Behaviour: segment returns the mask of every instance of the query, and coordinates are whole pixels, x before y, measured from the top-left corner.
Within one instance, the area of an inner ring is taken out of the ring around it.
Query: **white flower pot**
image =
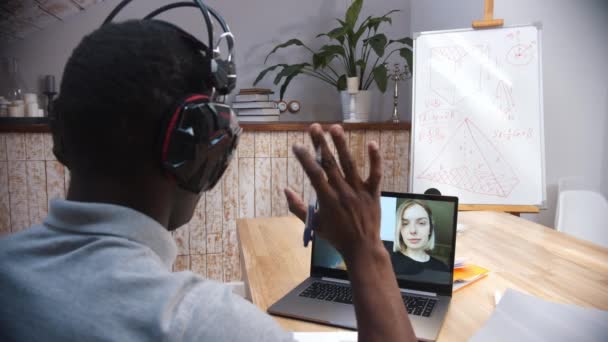
[[[360,90],[355,94],[351,95],[346,90],[340,92],[342,108],[343,120],[345,122],[368,122],[370,116],[372,99],[371,92],[367,90]],[[354,97],[354,103],[351,100],[351,96]],[[352,109],[351,105],[354,105]]]

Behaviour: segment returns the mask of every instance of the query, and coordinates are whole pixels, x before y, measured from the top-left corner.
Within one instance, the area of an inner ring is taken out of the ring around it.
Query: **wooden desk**
[[[503,291],[508,287],[552,301],[608,310],[608,250],[509,214],[493,212],[460,212],[458,221],[466,226],[465,231],[458,233],[456,257],[466,257],[468,261],[489,268],[493,272],[485,278],[455,293],[445,322],[439,336],[439,341],[459,341],[468,340],[490,316],[494,308],[493,295],[495,290]],[[302,223],[294,217],[244,219],[237,221],[245,282],[253,302],[264,311],[309,275],[310,248],[302,248]],[[284,318],[274,317],[285,329],[295,331],[335,331],[340,329]]]

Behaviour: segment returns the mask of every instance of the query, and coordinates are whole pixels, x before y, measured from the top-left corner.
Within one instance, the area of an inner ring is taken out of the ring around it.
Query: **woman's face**
[[[429,240],[430,226],[430,220],[426,211],[422,206],[415,204],[404,211],[401,220],[401,225],[400,232],[403,240],[408,249],[416,250],[419,249],[425,249]]]

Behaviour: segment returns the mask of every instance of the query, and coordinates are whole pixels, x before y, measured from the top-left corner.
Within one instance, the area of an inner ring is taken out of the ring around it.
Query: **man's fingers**
[[[306,221],[307,210],[306,206],[298,194],[287,188],[284,191],[288,204],[290,212],[291,212],[304,222]]]
[[[313,124],[310,128],[310,135],[316,150],[317,149],[320,149],[321,155],[322,156],[321,165],[327,176],[330,184],[337,187],[338,189],[342,189],[344,185],[344,180],[335,160],[335,159],[330,151],[322,129],[319,124]]]
[[[293,151],[304,170],[317,194],[319,198],[323,196],[333,194],[333,191],[330,187],[325,177],[325,173],[321,167],[308,152],[303,146],[299,145],[293,145]]]
[[[383,173],[382,168],[382,160],[380,155],[378,146],[375,142],[371,142],[368,146],[368,152],[370,160],[370,164],[369,177],[366,182],[369,190],[372,194],[377,194],[380,190],[380,185],[382,178]]]
[[[347,145],[344,135],[344,131],[342,127],[338,125],[333,125],[330,130],[339,158],[346,180],[351,186],[356,187],[361,183],[361,179],[359,175]]]

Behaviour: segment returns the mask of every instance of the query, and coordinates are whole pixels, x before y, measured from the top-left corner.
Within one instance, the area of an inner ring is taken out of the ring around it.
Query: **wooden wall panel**
[[[218,183],[214,188],[210,190],[205,193],[206,201],[206,230],[207,234],[216,233],[221,233],[223,226],[223,205],[222,182],[218,182]]]
[[[0,236],[10,233],[11,229],[10,214],[9,181],[8,172],[8,161],[0,161]]]
[[[238,158],[233,160],[226,171],[222,180],[223,184],[223,229],[236,230],[236,220],[238,216],[239,183],[238,174],[239,172],[238,165],[239,167]]]
[[[65,198],[65,169],[63,165],[57,161],[50,160],[45,162],[46,170],[46,178],[47,182],[46,186],[47,196],[49,201],[56,198],[62,199]]]
[[[45,133],[43,134],[44,154],[44,160],[56,160],[56,159],[52,151],[53,147],[53,143],[52,136],[50,133]]]
[[[286,199],[284,194],[284,190],[287,186],[287,158],[271,158],[271,216],[286,216],[288,213],[288,208]]]
[[[295,132],[287,132],[287,143],[288,147],[287,152],[287,157],[291,158],[295,158],[292,147],[297,144],[302,145],[304,144],[304,135],[305,133],[297,131],[293,131]]]
[[[244,132],[232,163],[216,187],[202,196],[189,223],[173,233],[178,249],[178,256],[172,268],[176,271],[189,269],[205,277],[225,282],[241,280],[240,258],[236,230],[236,219],[249,217],[289,215],[283,189],[288,187],[295,191],[307,202],[312,190],[310,183],[291,149],[292,144],[303,144],[313,156],[314,150],[308,134],[302,131]],[[18,231],[42,220],[48,207],[48,200],[55,198],[65,198],[70,180],[69,170],[56,160],[52,152],[52,138],[50,134],[10,133],[0,135],[0,235]],[[377,142],[384,160],[384,190],[407,191],[409,160],[409,131],[352,130],[345,132],[348,146],[358,170],[365,179],[369,168],[366,144],[373,140]],[[331,136],[326,133],[325,137],[332,153],[338,158]]]
[[[250,218],[255,216],[255,158],[239,158],[238,162],[239,166],[239,218]],[[242,151],[239,151],[239,156],[241,156]]]
[[[177,251],[178,255],[190,255],[190,245],[189,247],[190,240],[190,236],[189,223],[173,231],[172,234],[177,246]]]
[[[206,201],[205,196],[202,196],[198,203],[192,218],[190,222],[190,242],[189,240],[190,253],[191,255],[204,254],[206,253]],[[194,262],[193,260],[190,261]]]
[[[219,281],[223,281],[223,254],[206,254],[207,268],[207,278]]]
[[[255,134],[250,132],[245,132],[241,134],[241,135],[238,147],[238,153],[239,157],[244,158],[255,157]]]
[[[174,272],[178,272],[185,271],[190,269],[190,256],[188,255],[178,255],[175,262],[173,266],[173,270]]]
[[[7,153],[7,141],[6,143],[7,138],[7,134],[1,133],[0,134],[0,161],[6,161],[8,160]]]
[[[255,158],[255,217],[267,217],[271,216],[271,158]]]
[[[206,255],[202,254],[194,254],[190,256],[190,261],[191,271],[200,275],[205,278],[207,274],[207,266]]]
[[[271,132],[262,132],[255,134],[255,157],[260,158],[271,157],[271,142],[272,136]]]
[[[396,192],[405,192],[409,191],[408,182],[409,184],[409,149],[410,135],[408,131],[398,131],[395,135],[395,152],[396,156],[395,165],[395,182],[394,187]]]
[[[271,157],[276,158],[284,158],[288,156],[287,132],[271,132]]]
[[[349,145],[350,150],[356,166],[358,172],[362,179],[367,179],[367,175],[365,173],[365,161],[367,154],[366,136],[365,131],[359,130],[351,131],[349,135],[350,136]]]
[[[29,220],[31,225],[40,224],[46,216],[48,211],[48,204],[46,184],[47,185],[45,166],[45,161],[26,161],[27,187],[27,201],[29,208]]]
[[[29,208],[27,196],[27,179],[26,162],[21,160],[12,160],[8,162],[9,196],[10,200],[11,222],[11,231],[14,232],[27,228],[30,224],[29,215]]]
[[[223,230],[223,263],[224,277],[223,281],[228,282],[241,280],[240,258],[238,244],[237,233],[236,229],[234,230]]]
[[[26,160],[33,160],[40,161],[45,159],[45,155],[44,138],[42,133],[32,133],[25,135],[25,142]]]
[[[8,160],[14,161],[19,160],[26,160],[25,147],[25,134],[21,133],[8,133],[6,137],[7,151],[7,156]]]

